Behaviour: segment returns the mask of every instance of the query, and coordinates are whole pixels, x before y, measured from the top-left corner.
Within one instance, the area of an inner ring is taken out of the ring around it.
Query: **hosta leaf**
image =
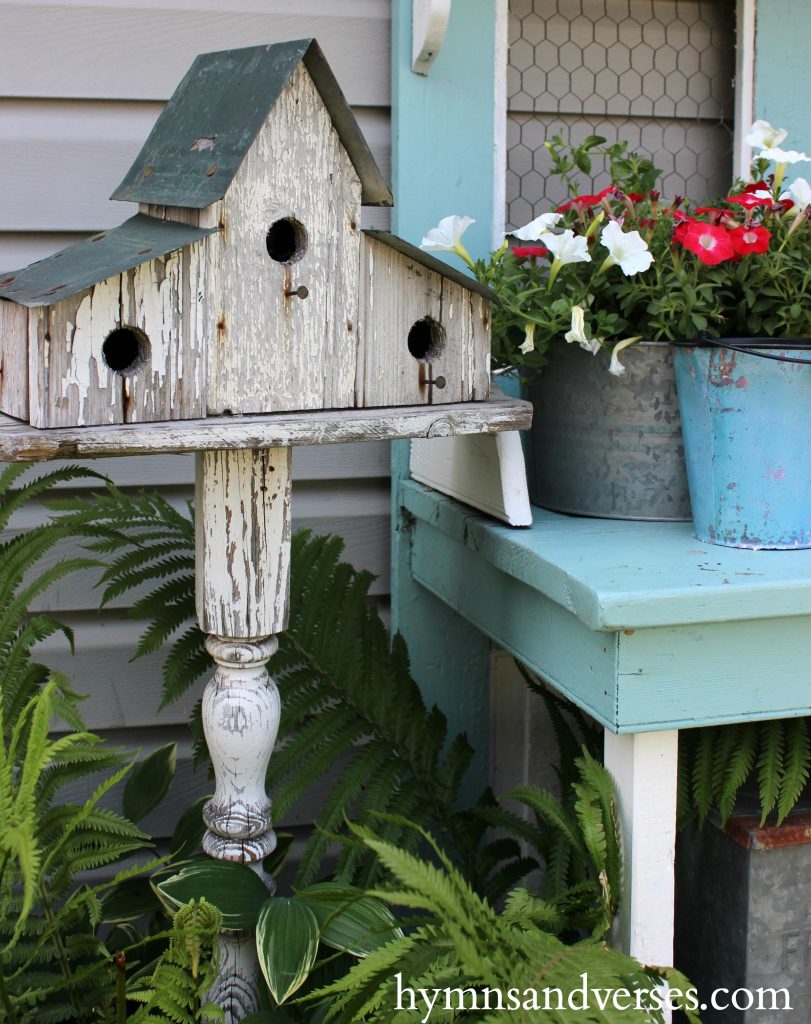
[[[277,841],[276,846],[272,853],[264,859],[263,864],[264,871],[269,875],[276,876],[280,871],[291,852],[295,837],[292,833],[281,832],[277,832],[276,837]]]
[[[122,807],[124,815],[134,822],[138,822],[157,806],[166,794],[174,776],[176,761],[176,744],[170,743],[156,750],[136,766],[131,772],[123,793]]]
[[[128,878],[114,886],[104,898],[102,904],[102,921],[107,922],[119,923],[136,921],[161,908],[155,893],[147,878],[143,877]]]
[[[317,919],[322,941],[331,947],[359,957],[364,957],[388,942],[403,935],[390,910],[378,900],[364,894],[362,890],[337,883],[324,882],[297,892],[295,898],[308,906]]]
[[[252,930],[256,925],[261,907],[268,897],[268,890],[258,875],[244,864],[202,858],[189,861],[172,869],[172,874],[160,874],[153,883],[160,898],[173,912],[194,899],[204,898],[222,913],[224,930]]]
[[[209,797],[204,795],[187,808],[181,816],[170,841],[170,853],[173,859],[189,857],[198,852],[206,827],[202,817],[202,810]]]
[[[256,928],[256,941],[259,963],[271,993],[276,1001],[281,1004],[303,984],[314,964],[319,944],[319,927],[315,916],[308,906],[295,898],[272,898],[267,901],[262,908]]]

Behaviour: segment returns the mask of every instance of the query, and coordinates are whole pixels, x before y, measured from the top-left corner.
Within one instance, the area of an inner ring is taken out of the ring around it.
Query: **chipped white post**
[[[290,562],[290,492],[292,448],[276,448],[260,450],[206,451],[197,454],[196,483],[196,600],[199,625],[209,635],[205,644],[217,667],[205,689],[202,707],[203,724],[215,774],[215,793],[202,812],[207,826],[203,848],[213,858],[242,862],[254,868],[273,892],[274,881],[262,873],[262,861],[277,845],[271,821],[271,802],[265,790],[265,774],[279,726],[280,703],[277,689],[265,666],[279,645],[274,635],[286,628]],[[210,995],[224,1010],[229,1024],[258,1009],[257,964],[253,935],[229,934],[220,937],[220,973]]]
[[[673,965],[676,827],[678,767],[678,730],[617,735],[606,729],[604,736],[605,766],[613,778],[617,793],[623,860],[622,897],[614,928],[614,939],[617,946],[646,965],[669,967]]]

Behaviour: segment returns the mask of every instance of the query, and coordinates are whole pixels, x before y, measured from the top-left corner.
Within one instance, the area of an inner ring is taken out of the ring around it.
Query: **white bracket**
[[[427,75],[445,40],[451,8],[451,0],[413,0],[412,15],[412,70],[419,75]]]

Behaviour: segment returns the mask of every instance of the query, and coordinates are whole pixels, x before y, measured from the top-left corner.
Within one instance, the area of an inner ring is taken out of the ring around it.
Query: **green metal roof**
[[[217,228],[203,229],[179,223],[161,220],[138,214],[114,229],[94,235],[24,269],[0,276],[0,298],[11,299],[30,308],[54,303],[115,275],[122,273],[143,263],[176,250],[215,232]]]
[[[313,38],[198,55],[160,116],[134,164],[110,198],[120,200],[203,209],[223,197],[248,150],[295,69],[303,61],[326,107],[334,126],[360,178],[363,205],[392,206],[394,201],[340,88],[317,42]]]
[[[377,230],[365,229],[364,234],[381,241],[423,266],[451,280],[465,288],[478,293],[493,302],[499,301],[495,292],[472,277],[440,260],[419,248],[390,233]]]

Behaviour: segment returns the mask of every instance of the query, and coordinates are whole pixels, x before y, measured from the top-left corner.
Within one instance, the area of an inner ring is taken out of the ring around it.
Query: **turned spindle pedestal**
[[[291,448],[203,452],[197,455],[196,487],[197,613],[201,628],[209,634],[205,646],[217,666],[204,691],[202,706],[203,725],[215,775],[215,793],[202,812],[207,828],[203,843],[204,852],[217,859],[235,861],[252,866],[273,893],[276,883],[263,871],[262,862],[277,845],[264,778],[278,731],[280,712],[279,692],[265,665],[279,647],[275,635],[286,627],[289,583]],[[252,934],[223,933],[220,942],[220,971],[210,997],[224,1009],[228,1024],[259,1008],[257,989],[257,958]]]

